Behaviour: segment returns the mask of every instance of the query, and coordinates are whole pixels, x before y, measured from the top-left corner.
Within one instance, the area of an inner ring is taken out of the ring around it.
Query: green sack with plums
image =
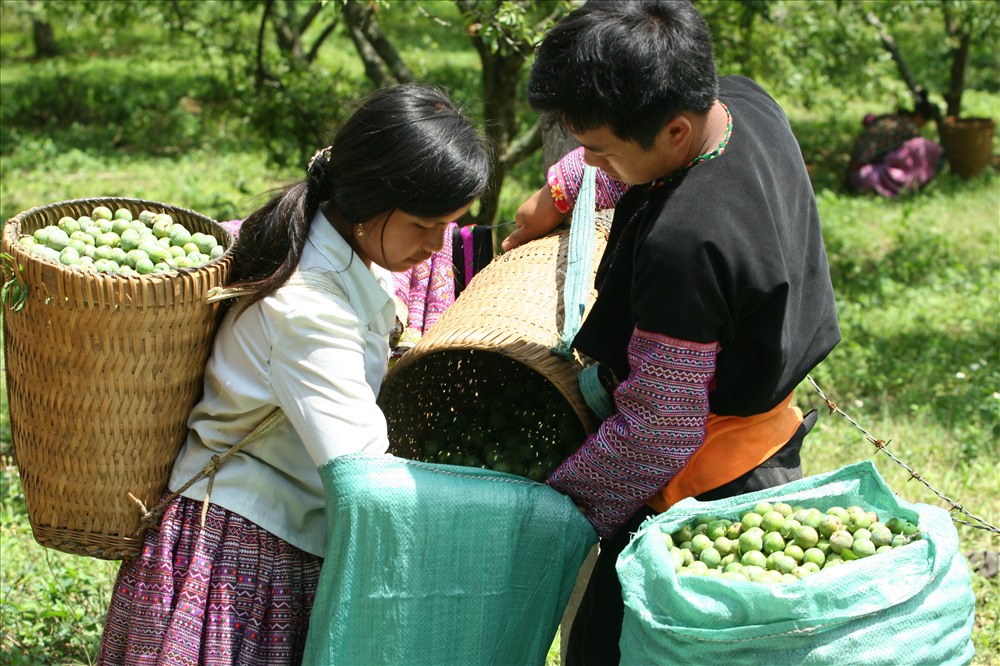
[[[879,664],[940,666],[969,663],[975,653],[971,638],[975,607],[968,564],[958,550],[958,536],[949,512],[936,506],[910,503],[893,494],[870,461],[865,461],[766,490],[706,503],[689,498],[644,522],[616,561],[626,609],[620,643],[623,664],[715,664],[824,665]]]

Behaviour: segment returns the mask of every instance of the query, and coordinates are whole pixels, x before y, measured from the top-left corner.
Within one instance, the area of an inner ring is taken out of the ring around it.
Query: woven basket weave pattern
[[[972,178],[980,174],[992,160],[995,123],[989,118],[957,118],[949,116],[942,121],[941,132],[952,171],[965,178]]]
[[[128,496],[130,492],[149,508],[157,503],[187,430],[187,416],[201,392],[204,367],[218,321],[219,305],[204,302],[206,291],[227,281],[232,261],[231,254],[197,268],[133,277],[84,272],[53,264],[27,252],[16,239],[68,216],[90,215],[95,206],[129,209],[136,217],[141,211],[164,212],[193,232],[209,233],[229,249],[233,237],[210,218],[182,208],[140,199],[96,198],[56,203],[28,210],[9,220],[3,232],[3,249],[22,268],[17,272],[28,293],[23,309],[15,312],[4,306],[4,338],[9,407],[15,456],[20,470],[29,518],[36,541],[45,546],[76,554],[116,560],[138,554],[142,535],[137,533],[142,511]]]
[[[569,228],[565,228],[500,255],[480,271],[435,325],[389,370],[379,400],[388,422],[391,451],[404,457],[414,457],[441,414],[462,412],[475,401],[496,399],[504,385],[531,385],[539,391],[556,391],[588,433],[597,427],[596,418],[584,401],[578,385],[578,375],[588,362],[578,356],[565,360],[551,351],[558,344],[564,317],[563,290],[568,251]],[[591,276],[597,267],[607,241],[606,226],[598,224]],[[586,311],[593,305],[597,290],[591,289]]]

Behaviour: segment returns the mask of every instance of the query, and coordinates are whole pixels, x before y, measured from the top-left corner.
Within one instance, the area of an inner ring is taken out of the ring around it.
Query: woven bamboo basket
[[[190,230],[211,234],[229,250],[234,237],[210,218],[196,212],[153,201],[110,197],[72,200],[32,208],[8,220],[2,235],[2,250],[11,257],[6,266],[27,293],[22,309],[13,310],[9,302],[3,304],[3,328],[10,421],[15,455],[34,538],[44,546],[70,553],[117,560],[139,554],[143,536],[139,529],[142,511],[130,493],[148,508],[155,505],[165,487],[175,457],[187,434],[186,419],[201,391],[203,372],[219,317],[219,304],[205,302],[206,291],[227,281],[232,261],[231,251],[200,267],[132,277],[79,271],[43,260],[27,251],[17,239],[66,216],[89,215],[95,206],[129,209],[136,217],[142,210],[167,213]]]
[[[981,173],[992,160],[995,123],[991,118],[957,118],[949,115],[943,119],[941,126],[942,139],[946,149],[948,161],[952,171],[965,178],[973,178]]]
[[[436,430],[444,415],[472,414],[481,402],[501,402],[504,391],[527,391],[538,402],[554,405],[541,428],[548,431],[532,433],[543,441],[557,442],[569,416],[579,428],[581,437],[597,428],[598,421],[586,403],[579,388],[578,375],[591,362],[576,353],[569,360],[553,352],[560,339],[564,318],[563,288],[568,258],[569,230],[567,225],[553,233],[500,255],[476,274],[464,291],[426,334],[392,366],[385,380],[378,400],[387,420],[391,452],[402,457],[418,458],[426,438],[441,436]],[[591,279],[608,240],[606,223],[598,219]],[[597,292],[591,287],[585,311],[589,312]]]

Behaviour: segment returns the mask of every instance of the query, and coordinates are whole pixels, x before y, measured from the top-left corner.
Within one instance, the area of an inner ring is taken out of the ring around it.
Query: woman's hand
[[[530,241],[548,234],[559,225],[563,218],[563,214],[558,211],[552,198],[548,185],[541,188],[523,203],[515,213],[515,229],[502,243],[502,250],[508,251]]]

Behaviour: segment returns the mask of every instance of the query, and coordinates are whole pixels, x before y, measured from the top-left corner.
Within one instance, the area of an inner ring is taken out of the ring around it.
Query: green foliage
[[[1000,435],[1000,242],[997,225],[1000,185],[995,169],[967,182],[945,170],[927,189],[894,201],[845,194],[842,187],[847,154],[865,112],[891,110],[907,101],[905,86],[853,2],[699,2],[715,30],[720,72],[759,76],[789,113],[817,192],[845,339],[812,374],[834,401],[944,493],[994,523]],[[46,61],[31,61],[30,29],[24,4],[5,1],[0,19],[0,156],[0,220],[42,203],[102,195],[147,198],[191,208],[221,220],[244,216],[273,188],[302,175],[303,164],[369,86],[346,35],[335,33],[308,68],[269,49],[265,64],[282,85],[257,85],[254,56],[261,6],[258,2],[197,3],[145,2],[39,3],[55,27],[63,55]],[[93,659],[116,565],[44,550],[32,540],[16,470],[8,465],[0,475],[2,577],[0,587],[0,648],[8,664],[85,663]],[[481,118],[480,62],[454,3],[379,3],[379,20],[418,79],[446,87]],[[890,485],[909,500],[940,504],[941,500],[876,451],[845,421],[829,413],[810,385],[797,389],[798,404],[821,409],[821,422],[806,441],[803,458],[807,473],[827,471],[854,460],[873,456]],[[919,79],[940,96],[948,76],[948,39],[943,36],[935,2],[878,4]],[[973,577],[977,597],[976,666],[1000,665],[1000,581]],[[972,46],[965,114],[998,118],[996,55],[988,39]],[[510,221],[518,205],[543,182],[540,154],[514,167],[501,191],[499,222]],[[962,552],[1000,549],[997,537],[959,525]],[[0,455],[12,454],[5,392],[0,392]],[[533,115],[522,107],[518,122],[527,127]],[[546,663],[559,662],[555,647]]]
[[[205,120],[207,106],[223,104],[227,99],[220,81],[194,63],[180,64],[161,61],[93,60],[85,63],[46,63],[12,75],[4,80],[4,93],[0,101],[0,137],[5,155],[25,138],[27,133],[40,134],[64,141],[67,145],[84,146],[103,152],[123,149],[152,153],[181,151],[201,143],[214,133]]]
[[[508,0],[458,0],[456,4],[460,6],[465,14],[468,32],[479,37],[492,53],[507,55],[515,53],[527,56],[531,54],[531,48],[540,42],[550,27],[572,9],[571,2],[564,0],[536,3],[512,2]]]
[[[973,574],[972,579],[972,585],[976,600],[976,618],[975,622],[974,639],[977,655],[973,662],[982,666],[997,666],[1000,662],[1000,576],[989,579],[982,576]]]
[[[996,455],[999,436],[1000,380],[1000,313],[997,309],[998,233],[995,220],[981,212],[997,209],[997,177],[994,172],[970,183],[946,173],[930,189],[895,202],[871,197],[846,197],[823,191],[819,200],[840,313],[844,340],[822,367],[842,396],[861,395],[870,410],[885,409],[930,425],[945,438],[940,444],[959,454],[952,461],[961,467]],[[970,218],[948,209],[958,196],[979,214]]]
[[[795,100],[806,109],[831,107],[846,93],[862,99],[882,99],[887,109],[912,105],[910,94],[888,52],[880,45],[878,32],[865,20],[869,12],[874,13],[890,31],[918,84],[926,86],[933,101],[940,101],[948,91],[951,78],[952,54],[958,33],[967,32],[971,38],[970,59],[966,75],[966,88],[993,91],[1000,89],[995,49],[1000,12],[995,3],[976,0],[926,0],[874,3],[863,0],[839,0],[835,2],[802,2],[798,0],[756,0],[749,2],[695,0],[712,28],[720,72],[746,75],[768,83],[767,88],[777,97]]]
[[[285,70],[280,84],[256,87],[248,80],[237,81],[232,88],[238,102],[238,110],[243,113],[247,130],[256,136],[273,164],[281,168],[298,163],[303,169],[311,155],[319,148],[330,144],[337,127],[353,110],[352,103],[346,102],[359,94],[359,83],[342,77],[340,72],[314,72],[296,67]]]
[[[887,73],[891,79],[893,72],[879,62],[886,60],[872,39],[867,49],[860,46],[870,35],[849,2],[824,3],[818,12],[819,4],[779,0],[757,0],[751,3],[717,2],[702,0],[696,5],[704,14],[712,30],[720,72],[742,75],[768,82],[767,88],[777,97],[797,100],[806,109],[830,105],[833,93],[844,90],[860,94],[869,93],[875,84],[884,85]]]
[[[31,539],[19,479],[15,469],[6,465],[0,471],[0,539],[3,556],[2,580],[0,586],[0,647],[4,655],[4,663],[13,666],[34,666],[46,664],[93,663],[107,608],[118,563],[64,554],[41,548]]]

